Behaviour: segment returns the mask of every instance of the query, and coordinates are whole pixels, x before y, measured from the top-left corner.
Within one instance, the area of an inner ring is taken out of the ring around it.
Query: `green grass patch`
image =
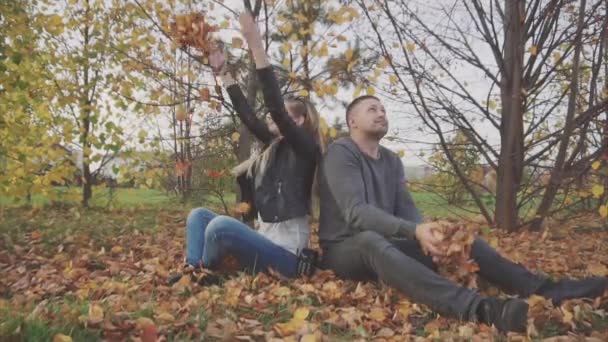
[[[58,334],[63,334],[72,337],[73,341],[101,341],[101,335],[100,331],[91,329],[85,329],[82,325],[70,322],[65,322],[59,318],[56,321],[50,322],[36,316],[28,317],[14,310],[5,309],[0,311],[0,336],[2,341],[52,341],[53,337]]]

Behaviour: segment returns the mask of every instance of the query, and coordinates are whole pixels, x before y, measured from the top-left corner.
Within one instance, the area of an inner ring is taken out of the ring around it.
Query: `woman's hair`
[[[286,106],[292,111],[290,112],[298,116],[304,115],[305,117],[302,127],[308,131],[314,138],[319,147],[321,155],[325,153],[325,140],[321,128],[321,119],[320,115],[314,106],[309,100],[299,97],[290,97],[286,99]],[[319,160],[315,168],[315,169],[311,192],[311,215],[316,216],[319,209]]]
[[[296,116],[305,116],[302,127],[311,134],[318,145],[321,154],[325,153],[325,144],[324,137],[321,130],[321,117],[313,105],[308,100],[297,97],[290,97],[285,100],[286,105],[286,109]],[[247,176],[254,179],[254,186],[257,188],[262,178],[272,154],[273,154],[279,140],[275,140],[257,155],[253,155],[246,161],[240,164],[231,171],[235,176],[246,172]],[[314,174],[311,192],[311,210],[313,215],[318,212],[319,202],[319,188],[318,175],[319,163],[317,163]]]
[[[314,106],[309,100],[299,97],[289,97],[285,100],[287,109],[297,116],[301,116],[304,115],[304,120],[302,127],[308,131],[312,135],[319,146],[321,153],[324,153],[325,147],[324,137],[321,131],[321,127],[320,123],[321,119],[320,115]]]

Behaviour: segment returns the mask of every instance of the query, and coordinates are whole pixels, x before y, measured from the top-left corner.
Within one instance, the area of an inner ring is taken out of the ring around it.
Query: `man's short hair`
[[[378,101],[380,101],[378,98],[372,95],[363,95],[356,98],[349,103],[346,109],[346,115],[345,115],[347,127],[350,129],[349,119],[350,113],[355,106],[361,102],[367,99],[374,99]]]

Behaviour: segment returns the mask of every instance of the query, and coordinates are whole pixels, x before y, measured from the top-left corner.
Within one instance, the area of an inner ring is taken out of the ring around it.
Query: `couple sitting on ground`
[[[257,213],[259,228],[256,232],[240,221],[230,217],[218,215],[204,208],[193,209],[187,220],[186,268],[218,269],[223,258],[228,255],[235,257],[242,269],[255,272],[273,269],[287,277],[310,275],[315,266],[308,253],[302,257],[302,251],[308,251],[310,202],[319,177],[320,211],[319,237],[323,255],[319,267],[333,270],[338,277],[357,280],[380,280],[395,288],[415,302],[426,304],[440,314],[460,319],[493,324],[501,331],[525,331],[528,307],[524,300],[517,298],[502,299],[482,296],[474,290],[462,287],[439,275],[432,259],[443,254],[433,233],[441,223],[423,221],[406,187],[402,162],[397,155],[379,144],[389,128],[386,113],[381,102],[374,96],[360,96],[347,105],[346,116],[350,136],[339,139],[330,145],[325,153],[319,129],[319,115],[307,100],[296,98],[283,99],[276,78],[268,61],[259,32],[251,16],[246,14],[241,17],[241,28],[255,61],[266,104],[272,118],[266,124],[258,120],[230,74],[225,72],[224,58],[216,53],[210,57],[211,64],[222,77],[232,102],[241,120],[266,147],[262,153],[235,169],[243,194],[252,196],[251,214]],[[565,299],[600,296],[607,289],[607,278],[567,279],[556,281],[529,271],[522,266],[504,258],[484,241],[478,238],[472,244],[471,257],[479,266],[479,275],[504,290],[525,297],[536,293],[558,303]]]

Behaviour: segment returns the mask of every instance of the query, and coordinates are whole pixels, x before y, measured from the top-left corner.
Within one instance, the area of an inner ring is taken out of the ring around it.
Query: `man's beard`
[[[388,127],[385,129],[380,129],[368,132],[368,135],[372,138],[378,141],[379,141],[386,135],[388,131]]]

